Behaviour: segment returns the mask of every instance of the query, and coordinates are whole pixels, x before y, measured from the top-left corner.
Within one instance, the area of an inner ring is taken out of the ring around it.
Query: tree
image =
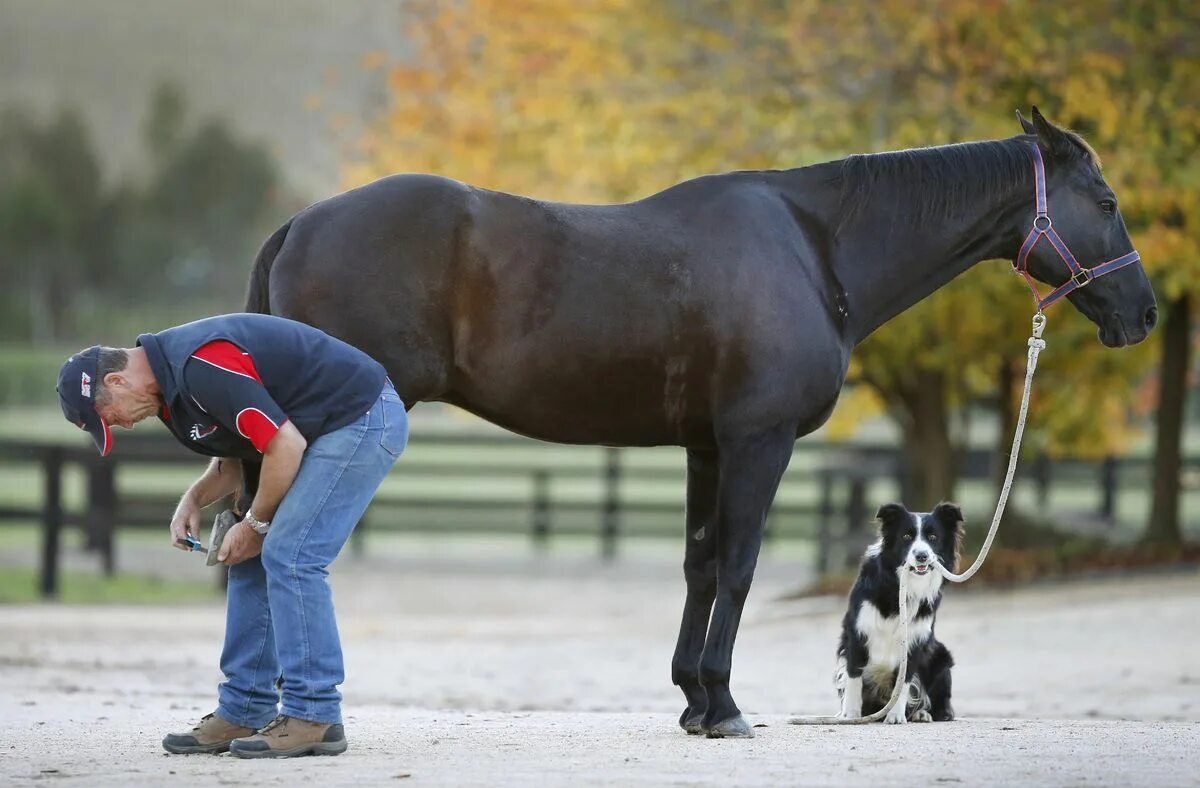
[[[696,174],[740,168],[790,167],[867,151],[1012,135],[1020,131],[1011,110],[1037,102],[1062,124],[1078,127],[1112,162],[1106,174],[1123,202],[1123,213],[1150,268],[1170,259],[1179,288],[1191,287],[1195,277],[1195,123],[1194,56],[1197,10],[1193,3],[1151,2],[1041,5],[1029,0],[943,0],[917,5],[901,0],[699,2],[654,4],[479,0],[445,3],[410,3],[414,55],[390,68],[388,108],[372,124],[347,172],[350,185],[396,171],[432,171],[489,187],[555,199],[612,201],[640,197]],[[855,354],[855,377],[872,396],[853,396],[851,405],[872,399],[897,421],[917,476],[913,504],[926,505],[952,493],[957,471],[952,409],[986,396],[1010,407],[1017,390],[996,391],[1022,357],[1032,309],[1019,281],[1008,276],[1002,264],[979,266],[872,336]],[[1145,348],[1119,353],[1102,349],[1084,318],[1063,308],[1051,317],[1051,351],[1044,355],[1028,442],[1049,451],[1104,453],[1122,450],[1133,433],[1127,402],[1152,358]]]
[[[0,272],[8,286],[4,289],[9,295],[6,312],[24,316],[24,329],[10,323],[10,330],[20,331],[36,341],[55,341],[62,336],[72,296],[81,283],[95,282],[101,274],[111,243],[110,229],[100,221],[100,207],[103,201],[99,165],[82,119],[75,111],[63,110],[51,122],[39,127],[25,111],[9,109],[0,120]]]

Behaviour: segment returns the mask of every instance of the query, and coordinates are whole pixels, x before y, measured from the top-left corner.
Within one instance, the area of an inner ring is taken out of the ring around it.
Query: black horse
[[[752,582],[767,512],[798,437],[819,428],[835,407],[852,349],[874,330],[981,260],[1015,258],[1034,218],[1033,142],[1044,153],[1053,225],[1084,267],[1130,252],[1131,242],[1093,151],[1079,136],[1048,123],[1036,110],[1023,135],[1008,139],[867,155],[792,170],[737,172],[701,177],[630,204],[597,206],[551,203],[490,191],[429,175],[396,175],[320,202],[296,215],[265,242],[251,275],[247,309],[308,322],[361,348],[384,364],[404,402],[439,401],[454,404],[513,431],[550,442],[630,446],[679,445],[687,450],[686,598],[671,676],[688,699],[680,726],[715,737],[753,735],[729,691],[731,659],[740,617]],[[1068,297],[1111,348],[1142,341],[1157,321],[1154,295],[1140,263],[1106,275]],[[1038,245],[1028,269],[1042,283],[1062,284],[1067,270],[1048,244]]]

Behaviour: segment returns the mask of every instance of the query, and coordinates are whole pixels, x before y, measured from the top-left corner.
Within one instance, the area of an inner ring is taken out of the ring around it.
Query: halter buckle
[[[1081,288],[1089,284],[1093,278],[1089,269],[1082,269],[1070,277],[1078,289]]]

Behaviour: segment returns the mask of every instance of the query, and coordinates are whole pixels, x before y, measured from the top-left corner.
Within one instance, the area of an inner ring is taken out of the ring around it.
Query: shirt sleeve
[[[231,343],[219,340],[208,343],[197,350],[187,362],[184,372],[186,386],[195,403],[225,428],[238,433],[249,440],[260,453],[264,452],[274,436],[287,420],[287,416],[266,390],[250,355]]]

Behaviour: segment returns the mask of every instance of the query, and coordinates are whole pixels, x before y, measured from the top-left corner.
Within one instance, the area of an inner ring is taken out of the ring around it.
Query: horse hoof
[[[704,732],[702,726],[703,716],[703,712],[691,712],[691,708],[687,707],[680,716],[679,725],[684,731],[690,735],[697,735]]]
[[[752,728],[741,714],[734,717],[727,719],[705,729],[705,733],[708,738],[753,738],[755,734]]]

